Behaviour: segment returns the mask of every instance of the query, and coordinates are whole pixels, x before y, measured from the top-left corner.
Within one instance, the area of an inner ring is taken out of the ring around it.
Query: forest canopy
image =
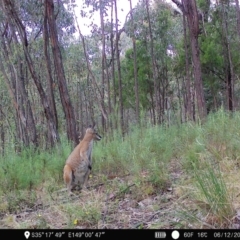
[[[217,1],[205,0],[174,0],[170,1],[158,0],[140,0],[133,6],[132,1],[126,1],[129,9],[124,22],[119,24],[121,8],[118,0],[82,0],[81,6],[72,0],[40,0],[2,0],[0,6],[0,83],[0,134],[1,138],[0,151],[3,155],[6,144],[13,143],[18,148],[31,145],[49,148],[59,142],[62,135],[75,144],[79,141],[78,136],[82,134],[87,125],[94,123],[105,133],[111,133],[115,129],[121,129],[122,134],[127,134],[130,125],[148,123],[153,125],[182,123],[189,121],[203,121],[209,113],[222,108],[228,111],[239,111],[239,62],[240,14],[238,0],[221,0]],[[88,35],[82,33],[82,21],[90,31]],[[98,16],[99,24],[93,22],[93,15]]]

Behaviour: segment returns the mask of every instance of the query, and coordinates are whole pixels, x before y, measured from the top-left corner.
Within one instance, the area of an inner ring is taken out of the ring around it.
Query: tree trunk
[[[193,120],[193,117],[192,104],[194,104],[191,97],[191,85],[190,72],[189,57],[189,51],[187,35],[186,20],[185,14],[183,14],[183,19],[184,37],[185,57],[185,63],[186,81],[186,100],[185,104],[186,108],[185,107],[186,115],[187,120]]]
[[[232,63],[232,60],[230,48],[228,28],[228,22],[226,17],[227,11],[223,2],[221,2],[221,9],[222,17],[221,15],[222,23],[222,27],[223,35],[222,33],[223,45],[224,56],[225,66],[226,86],[227,94],[227,103],[228,109],[229,111],[233,111],[234,105],[234,100],[233,102],[234,97],[233,93],[234,85],[234,80],[233,82],[234,75]]]
[[[37,137],[36,128],[34,121],[31,104],[30,103],[26,89],[24,78],[25,79],[23,68],[23,61],[20,55],[17,55],[17,64],[13,64],[11,56],[14,56],[14,52],[18,50],[14,49],[13,50],[14,46],[18,45],[18,40],[15,31],[12,26],[8,23],[6,23],[6,27],[7,25],[11,31],[11,42],[9,37],[3,33],[2,36],[2,45],[3,51],[5,66],[1,63],[1,67],[3,74],[5,77],[5,83],[7,84],[8,90],[12,99],[17,115],[16,124],[17,122],[16,128],[20,139],[25,146],[27,146],[31,143],[34,146],[38,146],[38,141]],[[8,72],[5,71],[5,67],[6,66],[8,68]],[[9,78],[7,72],[10,74]],[[11,44],[12,41],[15,44]]]
[[[120,37],[120,33],[118,29],[118,17],[117,8],[117,4],[116,0],[114,0],[115,10],[115,19],[116,37],[116,43],[115,47],[116,51],[117,67],[118,79],[118,87],[119,97],[120,115],[120,123],[122,131],[122,134],[124,134],[124,115],[123,106],[122,89],[122,84],[121,69],[120,58],[119,41]]]
[[[61,52],[59,47],[59,43],[57,33],[57,28],[54,13],[54,5],[53,0],[45,0],[45,6],[47,13],[47,18],[49,27],[50,37],[52,48],[54,63],[56,72],[58,79],[58,84],[61,101],[65,115],[66,118],[67,132],[68,139],[72,140],[75,144],[79,144],[76,128],[76,122],[74,113],[71,101],[69,95],[66,82],[63,64],[62,63],[62,57]]]
[[[133,12],[132,5],[132,0],[130,0],[130,11],[131,19],[132,37],[133,48],[134,66],[134,76],[135,94],[135,103],[136,119],[138,123],[140,123],[139,108],[139,98],[138,81],[137,63],[137,53],[136,46],[135,31],[133,17],[132,10]]]
[[[113,18],[114,2],[116,0],[113,0],[111,8],[111,39],[110,37],[111,43],[111,72],[113,84],[113,105],[116,106],[116,96],[117,94],[115,92],[116,88],[115,77],[115,57],[114,40],[114,33],[113,29],[114,27]]]
[[[157,84],[157,73],[155,59],[154,50],[154,46],[152,32],[152,28],[150,20],[149,7],[149,0],[146,0],[146,6],[148,22],[149,29],[150,45],[150,50],[152,65],[152,70],[154,85],[154,93],[155,113],[157,117],[157,123],[160,123],[160,107],[161,109],[160,103],[159,92]]]
[[[25,79],[23,71],[22,60],[20,56],[18,58],[18,67],[12,63],[11,58],[9,54],[13,55],[14,50],[12,50],[10,42],[7,37],[2,40],[2,47],[4,50],[3,54],[4,56],[4,61],[0,60],[0,68],[3,74],[6,85],[8,89],[9,94],[17,114],[17,125],[16,127],[19,134],[20,139],[25,146],[29,146],[30,142],[34,146],[38,146],[38,141],[37,137],[36,128],[34,121],[31,105],[29,101],[28,94],[26,90],[24,79]],[[15,45],[18,44],[17,39],[13,30],[12,32]],[[2,62],[5,62],[8,67],[8,71],[5,71],[5,67]],[[7,72],[11,73],[11,76],[9,78]]]
[[[4,156],[5,152],[5,137],[4,122],[4,117],[3,108],[1,104],[0,105],[0,130],[1,146],[0,151],[2,156]],[[3,100],[3,95],[1,96],[2,98]]]
[[[105,40],[105,36],[104,19],[104,10],[103,12],[104,5],[102,1],[100,1],[100,15],[101,31],[102,49],[102,64],[101,68],[102,80],[101,90],[102,100],[104,103],[105,93],[105,72],[107,69],[106,65],[106,61],[105,46],[106,48]],[[106,129],[106,123],[104,118],[102,115],[102,127],[105,132]]]
[[[93,94],[93,99],[94,97],[95,101],[98,105],[103,117],[104,117],[105,121],[107,121],[108,117],[106,112],[105,107],[103,100],[103,97],[101,93],[101,88],[100,90],[96,80],[95,76],[92,71],[90,62],[88,56],[86,48],[84,36],[82,35],[77,19],[75,15],[75,20],[79,33],[80,37],[82,41],[83,48],[84,54],[86,61],[88,71],[90,76],[89,77],[91,80],[92,85],[95,90],[95,94]],[[100,100],[98,96],[98,94],[100,96]]]
[[[184,0],[184,5],[186,12],[189,28],[190,37],[191,41],[192,56],[194,73],[195,83],[195,87],[197,103],[198,111],[199,118],[202,120],[206,117],[206,107],[204,95],[202,76],[201,65],[200,61],[199,48],[198,40],[199,30],[199,24],[198,13],[197,9],[196,2],[195,0]]]
[[[47,21],[47,8],[45,8],[44,17],[43,30],[44,48],[44,54],[47,72],[47,77],[48,85],[47,90],[48,98],[50,103],[50,107],[53,114],[55,124],[57,129],[58,129],[58,121],[57,114],[56,105],[54,97],[54,92],[53,94],[54,88],[54,83],[52,75],[51,63],[49,49],[49,33]]]
[[[176,0],[172,0],[182,11],[185,16],[186,14],[189,30],[189,32],[191,44],[192,56],[195,85],[195,91],[197,102],[198,117],[202,120],[206,117],[207,113],[206,109],[206,105],[204,95],[203,84],[201,67],[200,58],[199,52],[200,52],[198,41],[199,29],[199,24],[198,13],[196,4],[196,0],[182,0],[183,4]]]
[[[236,7],[236,11],[237,23],[237,30],[239,38],[240,38],[240,11],[239,4],[239,0],[235,0]]]

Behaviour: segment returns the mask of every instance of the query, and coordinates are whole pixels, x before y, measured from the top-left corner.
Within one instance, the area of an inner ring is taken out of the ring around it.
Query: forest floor
[[[117,132],[110,141],[100,141],[94,148],[92,176],[89,180],[89,188],[69,197],[67,191],[60,191],[64,186],[62,175],[62,171],[67,157],[71,151],[71,146],[64,142],[49,152],[43,151],[36,152],[29,149],[17,154],[10,149],[4,158],[0,158],[0,228],[51,229],[174,229],[240,229],[240,129],[240,113],[232,115],[220,111],[208,117],[208,120],[203,124],[188,123],[167,128],[163,126],[140,128],[132,128],[130,133],[123,140]]]
[[[66,191],[54,191],[50,193],[43,187],[36,191],[37,196],[34,202],[25,200],[15,211],[2,214],[0,224],[0,228],[49,228],[53,229],[70,228],[114,229],[165,228],[182,227],[186,223],[181,223],[176,215],[176,211],[180,206],[179,201],[184,202],[177,195],[173,186],[166,187],[166,191],[158,191],[149,183],[138,185],[131,176],[127,176],[110,176],[101,184],[99,176],[93,176],[89,181],[90,187],[73,196],[69,197]],[[181,172],[176,170],[171,173],[172,180],[176,181],[180,177]],[[142,172],[142,178],[146,177],[147,172]]]
[[[101,176],[92,176],[89,181],[89,188],[69,197],[66,191],[51,191],[49,187],[43,186],[35,191],[35,199],[28,201],[26,197],[18,205],[18,207],[1,214],[0,228],[4,228],[51,229],[124,229],[142,229],[205,228],[214,228],[217,219],[209,213],[205,218],[198,216],[198,220],[190,212],[196,212],[199,207],[208,209],[207,204],[200,201],[191,201],[186,190],[190,186],[178,184],[186,177],[181,170],[180,166],[174,160],[171,165],[170,178],[171,182],[165,189],[160,191],[154,188],[152,184],[142,181],[140,186],[131,175],[123,176],[108,176],[102,183],[100,179],[105,179]],[[236,215],[228,223],[228,228],[240,228],[240,217],[236,210]],[[143,180],[148,173],[144,171],[140,173]],[[2,209],[4,205],[4,198],[0,206]],[[30,192],[24,192],[26,196]],[[226,226],[222,224],[222,229]]]

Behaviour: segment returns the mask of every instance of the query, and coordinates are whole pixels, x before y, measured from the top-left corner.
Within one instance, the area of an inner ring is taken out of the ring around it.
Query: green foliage
[[[152,72],[150,63],[151,59],[149,55],[146,47],[143,42],[137,41],[136,45],[137,51],[137,78],[139,89],[139,99],[140,105],[144,109],[148,109],[150,105],[150,97],[153,93],[153,89]],[[129,49],[126,53],[125,58],[122,62],[123,78],[123,83],[125,87],[123,93],[123,100],[126,107],[129,108],[135,106],[134,80],[134,67],[133,50]]]
[[[70,146],[65,142],[62,147],[58,146],[50,152],[37,150],[37,151],[31,148],[22,150],[22,152],[18,154],[15,153],[8,148],[6,156],[0,158],[0,173],[1,177],[0,190],[5,193],[9,191],[9,189],[13,190],[17,190],[26,189],[31,190],[35,188],[46,181],[49,181],[52,177],[56,181],[62,181],[62,172],[63,166],[68,155],[70,151]],[[61,158],[58,157],[61,156]]]
[[[207,169],[201,170],[198,168],[194,167],[195,181],[196,179],[197,189],[199,190],[199,194],[200,194],[199,198],[202,198],[210,207],[212,213],[218,217],[221,222],[225,222],[225,219],[230,219],[233,215],[234,214],[232,201],[231,196],[228,191],[225,183],[222,176],[221,171],[217,168],[209,164],[209,166],[205,168]]]
[[[180,25],[178,25],[176,20],[171,18],[171,9],[170,5],[161,1],[155,3],[154,8],[150,8],[150,20],[152,32],[153,48],[154,56],[151,56],[151,50],[150,48],[151,44],[149,40],[150,37],[148,20],[147,18],[146,7],[144,2],[139,3],[133,12],[134,26],[136,30],[133,30],[130,19],[125,25],[128,36],[136,38],[136,59],[137,75],[136,77],[138,82],[139,98],[140,105],[144,111],[151,108],[154,90],[152,59],[154,57],[157,70],[159,76],[156,80],[160,86],[165,84],[165,70],[169,68],[171,61],[167,54],[167,49],[170,44],[173,46],[177,38],[177,33],[180,29],[175,27]],[[134,53],[132,48],[127,50],[121,64],[122,75],[124,88],[123,95],[124,106],[127,108],[134,108],[135,104],[135,95],[134,88],[135,90],[134,69]]]

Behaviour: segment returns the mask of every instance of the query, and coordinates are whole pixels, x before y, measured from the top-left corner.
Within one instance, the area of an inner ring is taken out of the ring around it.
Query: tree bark
[[[52,48],[53,56],[55,68],[58,79],[58,84],[61,102],[62,104],[64,113],[65,113],[67,129],[67,133],[68,139],[73,141],[76,145],[79,143],[76,128],[76,122],[74,113],[71,101],[69,95],[66,82],[63,64],[62,63],[62,57],[61,52],[59,46],[58,36],[57,33],[57,29],[54,12],[54,5],[53,0],[45,0],[45,6],[47,13],[48,26],[49,26],[50,37]]]
[[[189,30],[189,32],[191,44],[192,56],[195,84],[195,90],[197,102],[198,117],[202,120],[206,117],[207,113],[206,109],[206,105],[204,95],[203,84],[201,66],[200,60],[200,56],[199,52],[200,52],[198,41],[199,31],[199,21],[197,8],[195,0],[183,0],[183,4],[176,0],[172,0],[182,11],[185,16],[186,14]]]
[[[239,38],[240,38],[240,11],[239,4],[239,0],[235,0],[236,7],[236,11],[237,23],[237,30]]]
[[[104,4],[101,0],[100,2],[100,15],[101,31],[102,49],[102,63],[101,61],[102,67],[101,65],[102,83],[101,90],[102,100],[104,103],[105,95],[105,71],[107,71],[106,59],[105,46],[106,48],[105,39],[105,35],[104,18],[104,10],[103,12],[104,6]],[[106,129],[106,123],[104,118],[102,114],[102,127],[105,131]]]
[[[136,46],[135,31],[133,19],[133,17],[132,10],[133,12],[132,4],[132,0],[130,0],[130,8],[131,24],[132,32],[131,30],[132,36],[133,49],[134,65],[134,74],[135,96],[135,105],[136,117],[137,123],[140,123],[139,108],[139,98],[138,81],[137,63],[137,51]]]
[[[111,65],[111,77],[112,81],[113,97],[113,109],[114,117],[112,121],[111,119],[111,125],[113,125],[113,128],[117,129],[117,122],[114,110],[117,102],[117,95],[116,91],[117,89],[116,85],[115,68],[115,53],[114,36],[115,36],[114,31],[114,21],[113,17],[114,13],[114,1],[116,0],[112,0],[111,5],[111,29],[110,34],[111,56],[111,60],[109,65]],[[112,113],[112,108],[111,111]]]
[[[184,13],[183,15],[183,19],[184,37],[185,57],[185,63],[186,81],[186,100],[185,104],[186,118],[188,120],[193,120],[193,117],[192,104],[194,104],[193,100],[192,102],[191,91],[191,86],[190,71],[189,56],[188,58],[189,52],[188,41],[187,37],[186,18]]]
[[[150,20],[149,7],[149,0],[146,0],[146,6],[148,22],[149,29],[150,45],[150,49],[152,65],[152,70],[154,85],[154,102],[155,112],[157,116],[157,123],[161,122],[160,121],[160,105],[158,97],[159,94],[158,94],[157,79],[156,66],[155,61],[154,50],[154,46],[152,32],[152,28]]]
[[[118,77],[118,88],[119,98],[120,116],[120,123],[122,131],[122,134],[124,134],[124,113],[123,106],[122,89],[122,83],[121,68],[120,57],[119,42],[120,34],[118,28],[118,15],[117,6],[117,2],[118,1],[114,0],[115,12],[115,20],[116,38],[116,43],[115,47],[116,51],[117,69]]]
[[[47,20],[47,8],[45,8],[44,14],[43,31],[44,49],[44,54],[47,72],[47,76],[48,86],[47,90],[49,102],[50,102],[50,107],[53,114],[55,124],[57,129],[58,129],[58,121],[56,105],[54,95],[54,83],[52,75],[51,63],[49,49],[49,32]]]
[[[227,102],[227,106],[229,111],[233,111],[234,107],[234,100],[233,102],[234,96],[233,92],[234,87],[234,83],[233,78],[234,80],[234,74],[233,70],[231,53],[229,39],[228,39],[229,34],[228,29],[228,22],[226,18],[227,11],[223,2],[221,2],[221,10],[222,16],[221,14],[222,23],[222,27],[223,35],[222,33],[223,48],[224,54],[225,68],[226,84]]]

